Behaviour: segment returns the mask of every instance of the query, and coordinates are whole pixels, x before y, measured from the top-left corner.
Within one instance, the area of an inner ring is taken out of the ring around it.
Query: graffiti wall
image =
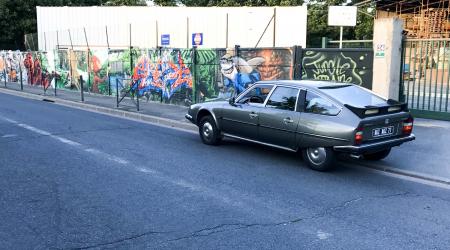
[[[302,79],[312,79],[329,80],[356,84],[371,89],[372,85],[373,51],[368,49],[345,49],[341,50],[337,49],[305,49],[302,53],[302,59],[301,63],[302,73]]]
[[[192,50],[166,49],[161,50],[142,50],[139,54],[133,71],[132,80],[132,89],[137,89],[139,96],[144,96],[149,100],[160,100],[167,103],[180,104],[187,104],[191,103],[193,86],[192,63]]]
[[[89,91],[95,93],[107,95],[109,92],[108,65],[109,61],[108,60],[108,50],[89,50],[89,56],[88,77],[87,82],[89,87]]]
[[[269,80],[292,79],[293,73],[293,53],[291,49],[273,49],[241,49],[237,52],[233,49],[207,49],[197,50],[196,55],[195,85],[198,98],[197,101],[205,101],[218,98],[227,98],[239,94],[250,85],[261,80]]]
[[[1,51],[0,54],[0,81],[14,82],[18,82],[21,79],[20,74],[23,69],[23,65],[22,61],[23,61],[22,53],[19,51]]]
[[[176,49],[172,48],[111,50],[105,49],[75,51],[66,49],[44,52],[22,52],[0,51],[0,81],[18,82],[21,71],[24,84],[47,87],[54,87],[80,91],[81,87],[80,79],[83,78],[83,91],[105,95],[116,95],[133,98],[137,95],[147,101],[157,101],[180,105],[188,105],[194,102],[201,102],[232,97],[242,92],[250,85],[261,80],[317,79],[353,83],[371,89],[372,85],[372,73],[373,51],[368,49],[303,49],[299,47],[291,48],[254,48],[208,49]]]

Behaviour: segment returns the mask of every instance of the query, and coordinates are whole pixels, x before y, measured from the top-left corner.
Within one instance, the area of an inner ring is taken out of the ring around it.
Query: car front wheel
[[[335,152],[330,148],[321,147],[318,147],[314,148],[309,148],[303,149],[302,154],[303,152],[303,158],[311,169],[319,171],[326,171],[330,170],[335,167],[334,166]]]
[[[374,153],[366,154],[363,155],[364,159],[372,161],[376,161],[381,160],[387,157],[389,154],[391,150],[390,148],[388,149]]]
[[[218,129],[212,116],[205,116],[200,120],[199,125],[199,133],[201,138],[203,142],[204,143],[208,145],[218,145],[222,139],[221,136],[219,129]]]

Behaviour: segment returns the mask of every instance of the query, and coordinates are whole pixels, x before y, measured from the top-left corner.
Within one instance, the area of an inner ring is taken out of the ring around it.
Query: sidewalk
[[[389,156],[384,160],[376,162],[372,162],[361,160],[357,160],[351,161],[357,164],[376,169],[443,183],[450,184],[450,122],[416,118],[413,132],[416,136],[416,140],[394,148]],[[54,95],[54,89],[49,89],[45,95],[42,87],[24,86],[24,91],[20,91],[20,85],[12,83],[8,84],[6,90],[3,83],[0,86],[0,92],[9,93],[14,90],[14,94],[19,95],[34,94],[27,96],[36,99],[48,99],[67,106],[76,106],[80,108],[147,121],[190,130],[196,131],[196,127],[184,118],[188,108],[183,106],[179,106],[150,101],[146,103],[145,98],[140,99],[140,111],[137,112],[136,107],[132,101],[127,99],[116,109],[116,97],[85,93],[84,95],[85,101],[81,102],[80,92],[76,91],[62,90],[58,89],[56,98]]]

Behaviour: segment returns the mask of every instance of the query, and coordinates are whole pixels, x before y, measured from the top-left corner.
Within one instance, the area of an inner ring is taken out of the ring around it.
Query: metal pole
[[[3,57],[4,67],[3,72],[4,70],[4,79],[5,89],[7,86],[7,78],[6,65],[6,61],[4,53],[2,56]]]
[[[54,78],[55,82],[54,80],[54,94],[56,97],[57,93],[57,76],[58,76],[56,72],[56,68],[55,66]]]
[[[140,111],[139,102],[139,88],[138,90],[139,86],[138,83],[135,90],[135,94],[137,101],[137,111]]]
[[[340,29],[340,37],[339,48],[342,49],[342,45],[343,35],[343,26],[341,26]]]
[[[69,37],[71,45],[72,51],[73,49],[73,44],[71,36],[70,29],[68,29]]]
[[[189,17],[186,18],[187,22],[187,26],[186,29],[187,27],[186,36],[186,48],[189,48]]]
[[[19,66],[20,80],[21,91],[23,91],[23,79],[22,72],[23,74],[22,69],[22,68],[21,64],[23,60],[24,59],[20,58]]]
[[[156,33],[155,31],[156,35],[156,47],[160,46],[159,45],[159,36],[158,38],[159,34],[158,27],[158,22],[156,19],[155,23],[156,29]]]
[[[108,95],[111,96],[111,85],[109,69],[110,67],[110,62],[109,58],[110,50],[109,38],[107,26],[105,26],[106,34],[106,38],[108,49],[108,53],[107,68],[108,84]]]
[[[161,87],[161,92],[160,101],[162,104],[163,100],[163,90],[164,86]],[[158,47],[158,57],[161,58],[161,53],[162,47]]]
[[[193,98],[193,103],[197,103],[196,82],[197,76],[196,78],[197,66],[197,46],[193,46],[193,52],[192,50],[193,56],[193,86],[192,90]]]
[[[118,109],[119,105],[119,90],[118,92],[119,84],[119,80],[120,79],[116,78],[116,106]]]
[[[81,101],[84,102],[84,89],[83,78],[81,74],[80,76],[80,83],[81,97]]]
[[[56,31],[57,41],[57,48],[59,51],[59,33],[60,32]]]
[[[110,48],[108,48],[108,53],[107,68],[108,85],[108,96],[111,96],[111,84],[110,71],[109,73],[110,67],[110,59],[109,61]]]
[[[273,47],[277,46],[276,45],[276,8],[274,8],[273,17],[274,22],[273,23]]]
[[[322,37],[322,48],[326,48],[327,47],[328,39],[327,37]]]
[[[46,32],[44,32],[44,44],[45,48],[44,46],[45,50],[46,51],[47,51],[47,47],[46,36]]]
[[[226,17],[226,39],[225,48],[228,48],[228,44],[229,30],[229,25],[228,27],[229,23],[229,16],[227,12]]]
[[[88,92],[90,93],[91,82],[90,69],[90,49],[89,45],[86,30],[84,26],[83,28],[84,34],[87,47],[87,65],[88,81]]]

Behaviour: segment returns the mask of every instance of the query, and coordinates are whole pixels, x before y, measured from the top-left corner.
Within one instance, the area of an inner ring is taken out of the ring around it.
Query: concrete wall
[[[375,19],[374,26],[374,35],[373,42],[374,50],[373,79],[372,88],[375,92],[384,97],[397,100],[399,99],[401,63],[402,47],[402,42],[403,20],[396,18],[381,18]]]

